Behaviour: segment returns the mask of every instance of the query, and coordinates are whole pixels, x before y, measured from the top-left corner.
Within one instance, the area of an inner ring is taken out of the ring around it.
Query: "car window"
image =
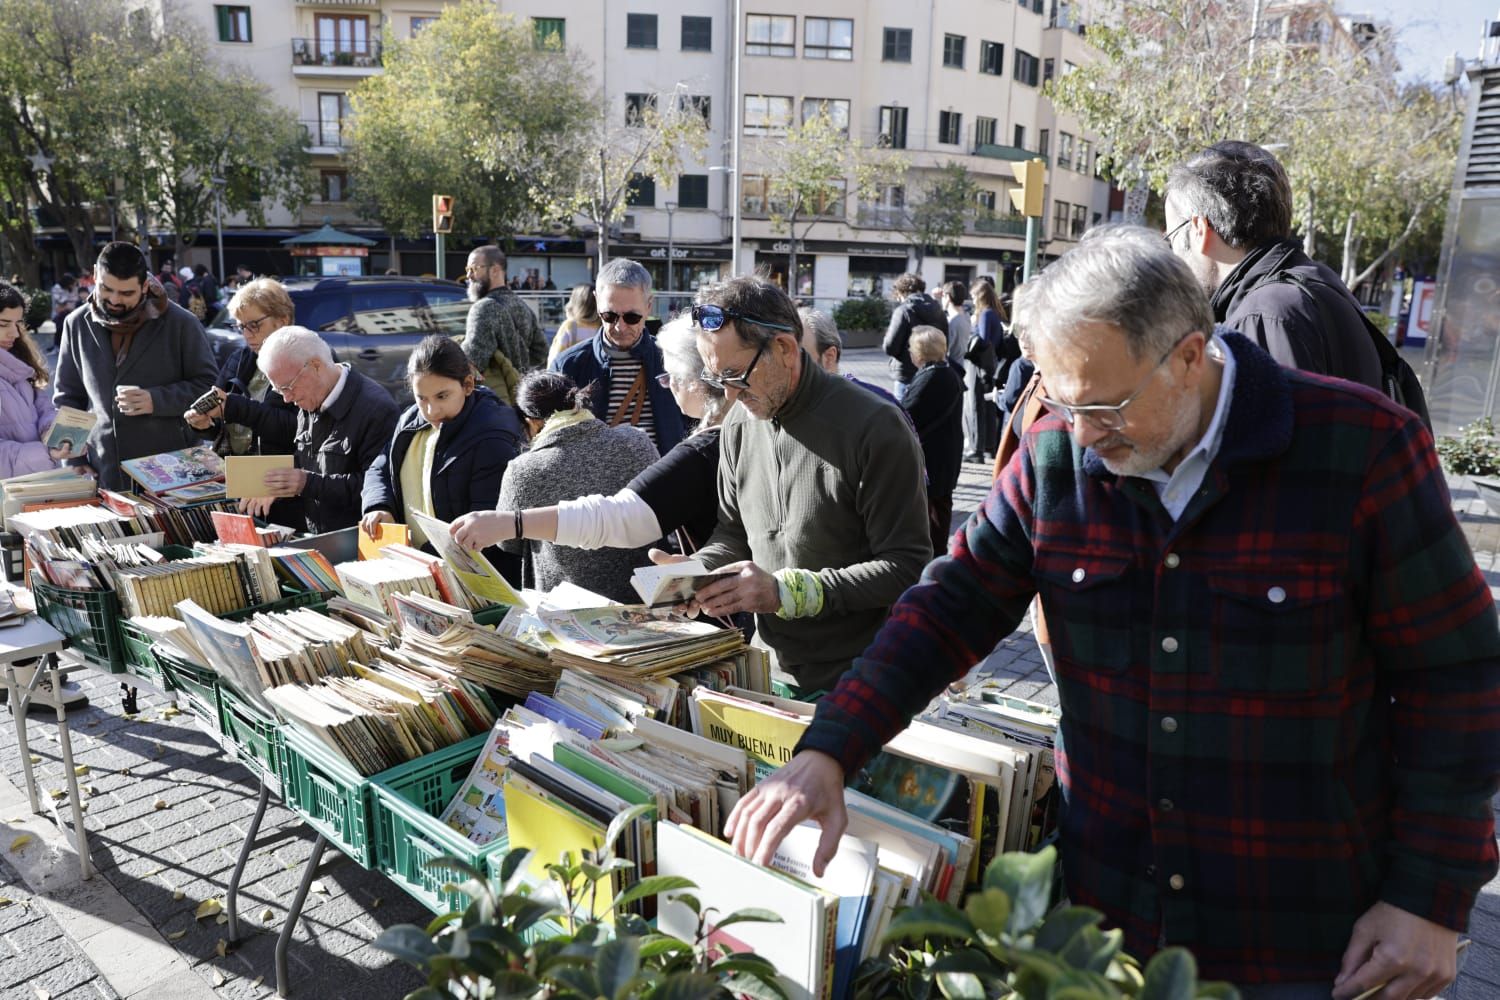
[[[336,331],[348,329],[349,297],[342,291],[326,291],[320,292],[309,290],[301,293],[296,292],[290,293],[294,306],[294,317],[297,324],[316,331]]]
[[[425,288],[423,292],[428,310],[430,323],[429,332],[442,333],[455,338],[462,338],[465,334],[466,321],[471,303],[462,289],[434,288]]]
[[[427,332],[426,304],[419,289],[402,287],[356,287],[351,289],[352,330],[367,334],[418,334]]]

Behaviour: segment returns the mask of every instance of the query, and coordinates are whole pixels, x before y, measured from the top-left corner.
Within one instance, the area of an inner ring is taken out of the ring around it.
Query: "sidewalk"
[[[189,1000],[274,997],[274,944],[315,837],[292,812],[272,802],[241,886],[241,941],[217,954],[227,929],[212,916],[197,920],[194,912],[203,900],[221,899],[254,809],[258,787],[250,772],[223,754],[185,715],[163,717],[168,699],[141,688],[139,716],[124,718],[116,678],[88,671],[77,676],[92,704],[70,719],[77,763],[90,769],[79,781],[84,790],[91,855],[98,871],[91,881],[81,883],[71,841],[52,816],[32,817],[20,782],[21,767],[11,717],[0,710],[0,899],[0,969],[0,997],[26,1000]],[[394,1000],[423,985],[414,970],[369,946],[383,928],[403,921],[425,924],[431,915],[386,878],[361,868],[329,850],[289,951],[293,996],[310,1000]],[[1486,889],[1471,920],[1472,944],[1449,1000],[1486,1000],[1500,995],[1500,883],[1499,878]],[[1057,698],[1026,627],[999,645],[979,670],[1008,682],[1010,692],[1055,705]],[[1456,509],[1492,587],[1500,596],[1500,523],[1469,488],[1453,480]],[[35,719],[29,728],[42,789],[64,789],[55,725]],[[955,496],[955,517],[967,517],[988,492],[989,468],[967,465]],[[877,350],[847,351],[844,371],[886,385],[884,360]]]

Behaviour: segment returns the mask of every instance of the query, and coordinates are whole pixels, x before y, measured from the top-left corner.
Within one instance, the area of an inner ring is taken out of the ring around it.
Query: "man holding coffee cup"
[[[146,255],[132,243],[112,242],[101,250],[95,268],[95,285],[84,305],[64,321],[56,366],[54,403],[94,412],[99,418],[90,435],[88,454],[69,462],[93,467],[103,487],[122,490],[128,484],[119,466],[122,460],[177,450],[200,442],[180,416],[213,382],[217,372],[207,335],[192,314],[170,300],[158,281],[151,276]]]

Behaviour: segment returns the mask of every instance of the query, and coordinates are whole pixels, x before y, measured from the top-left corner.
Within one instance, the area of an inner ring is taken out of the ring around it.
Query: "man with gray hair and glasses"
[[[614,426],[625,422],[646,431],[663,455],[684,437],[684,419],[669,389],[658,378],[664,371],[661,351],[645,328],[652,304],[652,280],[645,267],[628,258],[616,258],[600,269],[595,285],[601,329],[589,340],[571,347],[552,361],[551,369],[568,375],[580,387],[596,383],[589,404],[596,417]]]
[[[1071,902],[1100,910],[1139,957],[1173,944],[1190,948],[1207,978],[1233,980],[1247,1000],[1348,1000],[1378,990],[1381,1000],[1433,997],[1455,978],[1455,946],[1479,891],[1497,872],[1492,800],[1500,767],[1500,641],[1494,600],[1454,516],[1430,435],[1417,417],[1371,388],[1285,369],[1244,336],[1215,325],[1201,285],[1153,230],[1111,226],[1094,232],[1016,293],[1016,321],[1044,377],[1047,408],[946,555],[930,565],[836,689],[823,699],[792,760],[738,802],[725,828],[738,851],[764,862],[795,823],[812,817],[824,830],[813,868],[822,873],[846,824],[843,784],[942,689],[990,653],[1039,594],[1051,631],[1062,715],[1058,773],[1067,801],[1058,839]]]

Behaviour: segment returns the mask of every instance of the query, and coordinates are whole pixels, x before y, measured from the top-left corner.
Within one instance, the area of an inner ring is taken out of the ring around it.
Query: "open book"
[[[427,543],[446,561],[459,581],[474,595],[491,603],[515,606],[525,603],[495,567],[481,553],[468,551],[452,539],[448,523],[413,510],[410,517],[427,539]]]
[[[686,602],[699,588],[714,580],[735,576],[737,571],[729,570],[709,570],[693,557],[681,562],[663,565],[652,565],[638,568],[632,572],[631,583],[645,605],[653,607],[673,605]]]
[[[90,432],[97,422],[97,416],[91,412],[79,410],[68,406],[58,407],[55,422],[49,430],[44,444],[50,449],[57,449],[66,444],[71,445],[71,454],[76,457],[83,454]]]

